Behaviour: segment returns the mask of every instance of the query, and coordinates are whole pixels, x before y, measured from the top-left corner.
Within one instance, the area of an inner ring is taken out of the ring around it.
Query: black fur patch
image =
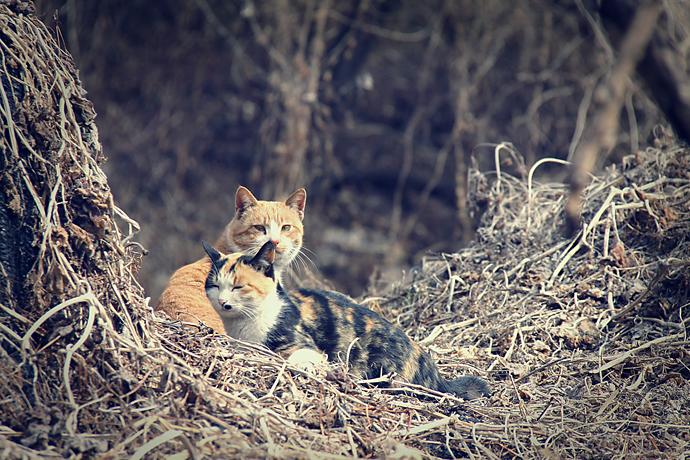
[[[360,377],[375,378],[393,372],[407,381],[441,392],[451,392],[469,400],[489,393],[488,387],[482,379],[472,376],[449,382],[444,379],[430,356],[411,340],[398,328],[376,313],[353,302],[343,295],[326,291],[300,289],[286,293],[279,286],[279,297],[282,303],[282,309],[277,321],[269,333],[265,345],[277,352],[288,356],[291,352],[303,348],[315,349],[327,354],[329,361],[348,361],[350,373]]]

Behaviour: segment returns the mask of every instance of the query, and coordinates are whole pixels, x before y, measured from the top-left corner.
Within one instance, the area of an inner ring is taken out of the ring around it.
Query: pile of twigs
[[[473,199],[488,208],[483,216],[478,241],[459,253],[428,258],[422,271],[396,288],[398,295],[378,304],[411,335],[436,350],[441,360],[466,355],[494,385],[495,392],[484,411],[495,431],[485,430],[483,423],[475,427],[490,455],[477,444],[465,454],[530,458],[672,458],[688,449],[690,358],[687,351],[690,275],[690,151],[663,135],[654,146],[627,159],[621,169],[611,169],[605,177],[595,178],[584,193],[583,230],[572,241],[561,238],[563,208],[568,189],[563,184],[535,183],[532,176],[539,163],[522,179],[501,174],[499,156],[507,153],[520,160],[509,144],[496,147],[497,171],[487,174],[472,170]]]
[[[25,218],[19,232],[33,231],[33,259],[25,279],[3,284],[0,318],[0,445],[3,458],[414,458],[591,458],[674,457],[687,449],[690,399],[685,310],[688,305],[690,152],[661,137],[658,145],[629,159],[630,164],[594,181],[585,192],[582,233],[572,241],[560,237],[565,187],[497,173],[493,176],[472,170],[473,200],[486,208],[478,242],[458,253],[430,258],[411,280],[405,280],[378,298],[365,299],[365,303],[395,321],[434,354],[447,378],[474,372],[486,378],[495,392],[490,398],[468,402],[393,380],[380,388],[353,380],[336,364],[324,374],[304,374],[264,348],[216,335],[202,325],[184,325],[158,317],[152,311],[134,277],[142,251],[131,239],[138,226],[115,206],[97,161],[100,152],[91,110],[70,61],[38,21],[0,6],[2,26],[4,158],[8,178],[2,182],[7,199]],[[506,152],[519,159],[508,145],[497,147],[497,156]]]

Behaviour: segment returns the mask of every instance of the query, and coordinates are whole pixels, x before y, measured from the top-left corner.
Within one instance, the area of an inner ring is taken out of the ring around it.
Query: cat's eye
[[[233,286],[232,291],[234,291],[238,289],[241,289],[245,286],[241,285],[239,286]]]
[[[258,231],[265,234],[266,232],[266,230],[264,226],[260,225],[254,225],[253,228]]]
[[[289,231],[291,230],[291,226],[289,225],[283,225],[282,230],[283,231]]]

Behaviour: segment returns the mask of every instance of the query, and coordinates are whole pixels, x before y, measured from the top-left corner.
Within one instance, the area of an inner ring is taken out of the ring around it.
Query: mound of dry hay
[[[356,384],[337,365],[324,377],[301,374],[264,349],[215,335],[201,326],[196,332],[152,315],[133,276],[142,251],[130,240],[137,226],[113,205],[106,180],[97,163],[100,153],[92,111],[68,57],[55,44],[39,22],[0,6],[2,61],[3,174],[0,213],[3,229],[0,325],[0,445],[3,458],[298,458],[367,457],[406,458],[440,457],[539,458],[671,458],[687,450],[689,419],[687,331],[690,176],[690,152],[661,137],[657,146],[629,159],[628,166],[596,181],[586,190],[583,233],[572,242],[559,237],[566,188],[499,173],[489,186],[490,175],[472,170],[472,201],[485,209],[479,242],[458,253],[430,258],[416,275],[366,303],[396,321],[414,338],[430,349],[449,378],[474,371],[488,378],[495,392],[488,400],[469,403],[407,385],[407,395]],[[520,161],[507,145],[496,150]]]
[[[485,455],[491,458],[673,458],[688,450],[690,419],[690,360],[687,349],[688,314],[690,290],[690,151],[664,136],[651,148],[627,158],[622,171],[615,168],[605,177],[594,179],[584,196],[583,229],[572,242],[561,239],[563,207],[567,189],[561,184],[539,184],[532,181],[533,170],[520,179],[500,173],[499,153],[520,164],[520,158],[507,144],[496,147],[498,172],[488,175],[471,171],[472,199],[487,209],[478,232],[480,240],[461,252],[428,259],[418,277],[397,287],[398,298],[390,298],[382,308],[403,325],[409,335],[437,350],[440,360],[470,355],[494,384],[495,393],[482,411],[482,423],[474,426],[475,443],[463,455]],[[467,436],[460,430],[454,430],[453,439]],[[437,439],[443,438],[443,430],[437,430]]]

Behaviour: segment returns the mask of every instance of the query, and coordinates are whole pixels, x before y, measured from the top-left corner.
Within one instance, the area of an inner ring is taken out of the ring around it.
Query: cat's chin
[[[219,304],[214,304],[213,307],[214,309],[222,319],[237,320],[243,318],[244,316],[240,308],[226,309],[217,305]]]
[[[274,270],[276,274],[280,277],[280,276],[290,263],[292,259],[291,259],[289,255],[285,254],[279,255],[281,254],[276,254],[276,259],[273,265]]]
[[[296,257],[300,250],[300,247],[291,247],[286,250],[277,248],[275,257],[274,266],[280,266],[284,268],[294,261]]]

